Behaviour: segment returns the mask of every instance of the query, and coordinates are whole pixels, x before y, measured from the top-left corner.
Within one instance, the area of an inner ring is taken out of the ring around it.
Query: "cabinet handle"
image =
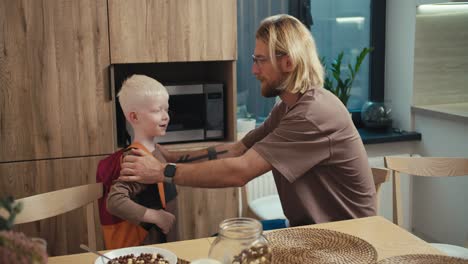
[[[109,92],[108,90],[109,101],[113,101],[113,100],[115,97],[115,84],[114,71],[114,67],[115,66],[111,65],[109,67]]]

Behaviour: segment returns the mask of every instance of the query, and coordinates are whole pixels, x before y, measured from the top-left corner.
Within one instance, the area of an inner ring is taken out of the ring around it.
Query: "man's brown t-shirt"
[[[348,111],[335,95],[324,89],[313,89],[308,91],[289,109],[283,101],[276,104],[266,121],[259,127],[247,134],[242,141],[247,148],[252,148],[273,166],[273,173],[284,212],[292,226],[334,221],[376,215],[375,188],[365,149],[361,139],[349,115]]]

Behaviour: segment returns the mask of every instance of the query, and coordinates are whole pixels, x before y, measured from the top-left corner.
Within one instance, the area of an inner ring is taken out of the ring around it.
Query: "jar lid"
[[[222,222],[219,227],[219,235],[232,239],[244,239],[252,237],[257,237],[261,235],[263,231],[262,225],[257,219],[242,217],[237,218],[233,218],[227,219]]]
[[[189,263],[193,264],[223,264],[219,261],[214,259],[208,258],[204,258],[200,259],[194,260]]]

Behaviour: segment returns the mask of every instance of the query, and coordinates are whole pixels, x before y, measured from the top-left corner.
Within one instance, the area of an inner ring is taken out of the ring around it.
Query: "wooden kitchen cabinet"
[[[148,75],[163,83],[195,83],[216,82],[223,83],[225,88],[225,122],[226,122],[224,139],[218,143],[231,142],[235,140],[236,124],[236,98],[237,92],[236,79],[237,39],[237,0],[135,0],[131,1],[121,0],[108,0],[109,20],[109,32],[111,64],[116,68],[125,68],[127,72]],[[175,144],[174,148],[187,148],[193,144]],[[217,144],[215,142],[202,142],[195,147]],[[120,133],[118,142],[122,141]],[[117,91],[121,87],[115,87]]]
[[[209,237],[217,233],[219,225],[224,219],[238,217],[239,200],[238,193],[238,188],[231,188],[211,189],[184,187],[178,186],[178,214],[177,227],[179,232],[180,240],[185,240],[205,237]]]
[[[123,0],[109,0],[109,18],[111,63],[173,62],[190,61],[211,61],[236,60],[237,54],[237,19],[236,12],[237,6],[235,0],[137,0],[130,1]]]
[[[95,182],[96,169],[99,161],[106,156],[90,157],[34,161],[6,163],[0,163],[0,190],[1,196],[6,195],[12,195],[16,199],[31,196],[37,194],[71,187]],[[48,244],[48,252],[51,256],[75,253],[81,253],[82,251],[79,247],[80,243],[87,244],[87,230],[86,226],[85,209],[81,208],[59,216],[40,221],[15,226],[15,230],[23,232],[29,236],[34,237],[40,237],[46,239]],[[95,217],[97,234],[97,246],[101,251],[104,247],[96,201],[95,206]]]
[[[114,149],[115,141],[113,119],[113,103],[109,99],[109,88],[108,66],[110,62],[109,52],[107,0],[82,0],[78,1],[66,0],[0,0],[0,162],[81,156],[111,153]]]

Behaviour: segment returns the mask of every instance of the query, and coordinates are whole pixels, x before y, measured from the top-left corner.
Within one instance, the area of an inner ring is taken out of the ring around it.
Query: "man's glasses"
[[[261,56],[257,56],[253,54],[252,53],[252,58],[253,64],[257,64],[255,65],[260,66],[271,60],[272,59],[268,56],[269,57]],[[281,57],[285,55],[286,54],[277,54],[274,56],[279,57]]]

